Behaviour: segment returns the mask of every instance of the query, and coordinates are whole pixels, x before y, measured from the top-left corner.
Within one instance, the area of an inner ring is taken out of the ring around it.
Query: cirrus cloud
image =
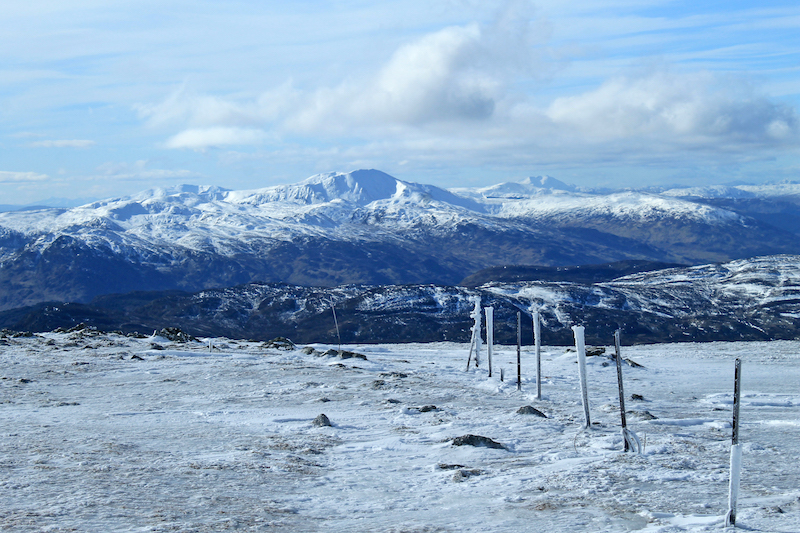
[[[97,142],[90,140],[43,140],[32,142],[29,146],[33,147],[56,148],[63,148],[67,147],[72,148],[88,148],[95,145]]]
[[[40,182],[49,179],[48,175],[32,172],[24,172],[0,171],[0,183],[17,183]]]
[[[211,147],[215,147],[227,145],[241,145],[258,144],[262,142],[266,135],[262,130],[230,127],[210,127],[208,128],[191,128],[183,131],[171,137],[166,141],[165,146],[169,148],[185,148],[201,150]]]

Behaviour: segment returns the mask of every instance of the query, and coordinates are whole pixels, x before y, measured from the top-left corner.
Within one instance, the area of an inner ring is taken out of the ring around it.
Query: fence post
[[[536,370],[537,392],[536,396],[537,400],[542,400],[542,394],[541,355],[541,341],[540,318],[539,311],[536,311],[533,316],[533,322],[534,340],[535,348]]]
[[[486,321],[486,335],[488,367],[488,376],[492,378],[492,366],[493,344],[493,307],[485,307]]]
[[[517,316],[517,372],[518,376],[517,383],[517,390],[521,390],[521,312],[518,311]]]
[[[587,373],[586,366],[586,355],[584,334],[585,328],[582,326],[573,326],[572,329],[574,333],[577,355],[578,359],[582,401],[584,410],[585,422],[584,428],[589,428],[591,424],[590,417],[590,413],[588,399]]]
[[[614,332],[615,344],[615,355],[617,374],[618,379],[619,399],[621,422],[624,445],[624,451],[626,452],[630,451],[630,445],[626,434],[627,426],[624,398],[624,392],[622,370],[622,364],[620,338],[621,333],[619,329]]]
[[[338,353],[340,354],[342,353],[341,346],[341,340],[340,331],[339,329],[337,317],[335,311],[335,307],[333,299],[331,297],[330,302],[334,320],[337,334],[338,342]]]
[[[742,449],[739,443],[739,422],[741,379],[741,359],[737,358],[735,362],[735,376],[733,406],[732,431],[732,443],[730,453],[729,505],[725,521],[725,527],[731,526],[735,528],[737,502],[740,480],[742,457]]]

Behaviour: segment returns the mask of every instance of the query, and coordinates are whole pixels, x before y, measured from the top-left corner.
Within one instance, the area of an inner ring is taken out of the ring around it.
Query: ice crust
[[[493,379],[485,366],[465,372],[468,344],[348,345],[342,348],[366,355],[366,360],[317,355],[331,346],[314,345],[316,352],[272,350],[259,343],[217,338],[179,344],[163,338],[134,339],[112,334],[77,332],[0,338],[0,528],[4,531],[419,531],[628,531],[665,532],[721,530],[727,506],[733,361],[744,359],[740,439],[743,451],[737,525],[749,531],[800,531],[800,464],[795,460],[800,448],[800,341],[624,346],[622,354],[644,366],[625,369],[625,394],[643,397],[627,407],[647,410],[659,418],[648,421],[629,418],[629,426],[643,440],[643,455],[622,453],[615,368],[605,356],[586,358],[593,426],[581,431],[583,419],[575,354],[553,346],[543,347],[543,400],[535,400],[532,346],[524,346],[522,392],[515,390],[516,347],[495,346]],[[503,444],[504,449],[451,445],[456,436],[479,435]],[[536,406],[548,419],[516,414],[525,405]],[[318,427],[311,422],[323,412],[333,425]]]

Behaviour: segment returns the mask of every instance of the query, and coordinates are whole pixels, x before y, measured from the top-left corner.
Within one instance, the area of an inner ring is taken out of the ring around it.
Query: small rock
[[[637,417],[642,420],[654,420],[658,418],[647,410],[640,411],[630,410],[625,413],[630,414]]]
[[[464,465],[454,464],[449,464],[439,463],[436,467],[442,470],[452,470],[465,468],[465,466]]]
[[[294,350],[296,346],[292,341],[287,338],[283,337],[277,337],[273,339],[264,343],[263,347],[270,349],[276,349],[281,350],[290,351]]]
[[[632,394],[630,398],[631,400],[636,401],[645,401],[643,396],[638,394]]]
[[[454,482],[462,482],[466,480],[471,477],[479,475],[483,472],[477,469],[460,469],[454,473],[452,478]]]
[[[639,364],[632,360],[627,358],[623,358],[624,361],[630,366],[634,368],[644,368],[643,365]]]
[[[371,385],[371,388],[375,390],[379,390],[385,388],[387,383],[383,380],[374,380]]]
[[[438,409],[435,405],[426,405],[419,408],[417,409],[422,413],[439,410]]]
[[[301,350],[303,354],[308,355],[321,355],[317,350],[310,346],[306,346]]]
[[[597,347],[587,346],[586,349],[586,356],[588,357],[597,356],[605,354],[607,348],[603,347]]]
[[[365,355],[345,350],[340,350],[337,354],[340,359],[346,359],[355,358],[363,360],[367,360],[367,357]]]
[[[324,414],[320,414],[312,421],[312,425],[319,427],[332,426],[332,424],[328,417]]]
[[[497,449],[507,449],[504,445],[493,440],[487,437],[470,434],[454,438],[452,444],[455,446],[461,446],[466,445],[478,447],[485,447]]]
[[[159,336],[164,337],[171,341],[176,342],[185,343],[191,341],[198,341],[195,337],[184,332],[180,328],[174,327],[166,327],[155,333]]]
[[[531,415],[535,415],[544,418],[548,417],[543,413],[537,409],[529,405],[518,408],[516,412],[518,414]]]

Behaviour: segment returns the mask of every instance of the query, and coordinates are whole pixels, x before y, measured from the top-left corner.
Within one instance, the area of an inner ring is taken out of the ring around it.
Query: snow
[[[466,188],[446,190],[435,186],[403,181],[377,170],[357,170],[346,173],[335,172],[316,175],[294,184],[235,191],[212,186],[182,185],[170,188],[149,190],[132,196],[103,200],[72,209],[48,209],[0,213],[0,232],[14,232],[30,242],[43,235],[48,239],[64,234],[135,257],[142,257],[175,247],[199,251],[213,250],[223,255],[233,256],[243,251],[242,242],[255,243],[253,249],[268,250],[270,242],[320,236],[333,239],[383,241],[410,238],[420,227],[445,232],[464,222],[484,227],[499,227],[528,231],[531,221],[547,227],[557,223],[576,224],[599,217],[620,222],[673,219],[716,225],[745,226],[746,220],[733,212],[672,197],[634,192],[607,194],[586,194],[547,176],[480,189]]]
[[[550,345],[542,347],[543,400],[535,400],[533,346],[524,346],[522,391],[515,390],[516,346],[495,346],[493,378],[485,366],[465,372],[468,344],[347,345],[342,348],[365,354],[367,361],[267,349],[260,343],[215,338],[182,344],[163,339],[75,332],[0,339],[0,523],[2,531],[263,531],[644,531],[650,533],[721,530],[728,504],[730,428],[734,359],[744,360],[740,437],[744,449],[736,525],[747,531],[790,532],[800,531],[800,400],[800,341],[623,346],[623,355],[644,366],[624,369],[629,428],[642,439],[644,454],[622,453],[615,364],[603,355],[586,358],[593,425],[584,431],[576,355]],[[505,449],[451,445],[454,437],[480,434],[503,444]],[[549,418],[515,414],[523,405],[533,405]],[[310,422],[324,412],[333,426],[317,427]],[[503,367],[507,381],[498,381]]]

